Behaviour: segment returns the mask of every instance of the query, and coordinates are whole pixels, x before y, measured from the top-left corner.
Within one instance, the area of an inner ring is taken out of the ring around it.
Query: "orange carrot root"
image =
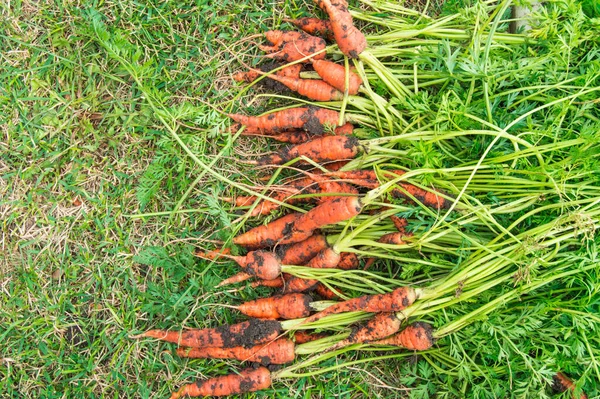
[[[277,244],[292,227],[294,223],[302,214],[300,213],[291,213],[265,225],[259,226],[252,229],[243,234],[239,235],[232,240],[234,244],[252,248],[264,248],[271,247]]]
[[[434,339],[432,335],[433,330],[431,325],[423,322],[415,322],[407,327],[399,333],[391,337],[377,341],[373,344],[380,345],[387,345],[396,346],[412,350],[421,351],[429,349],[434,345]]]
[[[331,300],[336,300],[341,298],[333,291],[323,284],[322,283],[318,283],[315,287],[315,291],[318,295],[324,299]]]
[[[561,372],[557,372],[553,377],[552,386],[553,391],[558,392],[564,392],[570,390],[571,392],[571,396],[573,399],[577,399],[575,392],[575,385],[566,375]],[[578,399],[588,399],[588,397],[585,393],[581,393]]]
[[[272,35],[269,37],[277,44],[272,46],[259,46],[260,49],[268,53],[265,57],[280,60],[287,63],[297,61],[311,55],[315,59],[324,59],[326,55],[325,49],[327,44],[324,39],[300,32],[286,32],[280,36]]]
[[[296,293],[280,295],[267,298],[263,298],[250,301],[238,306],[238,310],[242,313],[250,317],[264,319],[292,319],[305,317],[309,315],[311,311],[310,303],[313,300],[307,295]]]
[[[348,344],[359,343],[365,343],[375,341],[389,336],[397,332],[400,328],[401,322],[393,312],[391,313],[381,313],[377,314],[365,324],[359,327],[353,331],[343,344],[337,344],[340,346],[344,346]]]
[[[330,22],[326,20],[322,20],[317,18],[304,17],[306,18],[292,19],[284,19],[284,22],[290,23],[294,25],[308,34],[320,36],[328,40],[333,40],[333,33]]]
[[[277,321],[273,320],[260,320],[252,319],[241,323],[230,325],[223,325],[217,328],[193,329],[178,331],[150,330],[140,335],[140,337],[144,337],[153,338],[187,347],[219,347],[228,348],[240,346],[248,347],[267,342],[276,339],[282,330],[281,324]]]
[[[339,120],[339,112],[317,107],[310,106],[308,107],[300,107],[274,112],[267,115],[256,117],[248,116],[237,114],[229,114],[230,118],[246,127],[264,134],[276,134],[287,130],[298,129],[303,129],[315,135],[321,135],[325,133],[325,125],[336,126]]]
[[[316,234],[303,241],[293,244],[278,246],[275,250],[283,265],[304,265],[313,258],[320,252],[327,248],[328,244],[326,238],[322,235]]]
[[[324,81],[336,89],[343,93],[346,88],[346,72],[344,66],[325,60],[313,60],[312,64],[315,70]],[[348,95],[357,95],[362,84],[362,79],[355,73],[349,70],[349,76]]]
[[[281,264],[276,255],[270,252],[262,250],[250,251],[246,256],[236,256],[221,254],[219,255],[232,260],[234,260],[241,268],[242,266],[244,272],[250,275],[266,280],[272,280],[278,278],[281,272]]]
[[[245,272],[240,272],[231,277],[221,281],[216,287],[220,287],[233,284],[239,283],[245,281],[254,277],[253,275]],[[272,280],[275,281],[277,280]]]
[[[294,334],[294,340],[296,344],[300,344],[310,342],[327,337],[330,335],[323,333],[309,333],[305,331],[296,331]]]
[[[408,220],[407,219],[398,217],[398,216],[393,215],[389,217],[398,231],[399,232],[407,234],[406,232],[406,228],[408,224]]]
[[[278,279],[270,280],[260,280],[254,281],[250,284],[252,288],[261,287],[280,288],[284,286],[284,282],[282,278],[276,278]]]
[[[305,143],[286,148],[274,154],[260,158],[257,162],[260,165],[277,165],[285,163],[301,156],[304,156],[316,162],[327,162],[354,158],[362,149],[357,138],[350,136],[322,136]]]
[[[344,95],[343,93],[323,80],[318,80],[295,78],[273,75],[268,75],[269,78],[281,83],[293,91],[309,99],[317,101],[339,101],[343,99]]]
[[[347,7],[348,5],[345,0],[315,0],[316,4],[324,11],[328,14],[335,40],[341,52],[345,55],[351,58],[357,58],[363,52],[367,45],[366,37],[353,25],[353,21]]]
[[[308,279],[304,279],[297,277],[292,277],[287,280],[282,291],[282,292],[287,293],[292,293],[309,292],[313,290],[317,287],[318,280]]]
[[[256,369],[250,368],[243,370],[238,374],[231,374],[223,376],[215,377],[184,386],[179,390],[171,395],[170,399],[178,399],[185,396],[195,397],[216,396],[226,396],[256,391],[269,388],[271,385],[271,378],[270,371],[264,367],[260,367]]]
[[[284,338],[280,338],[272,342],[261,344],[248,348],[244,347],[222,348],[207,347],[201,348],[189,348],[181,347],[176,350],[178,356],[186,358],[201,358],[224,359],[234,359],[240,361],[258,362],[264,366],[271,364],[286,364],[294,361],[295,357],[295,345],[293,341]]]

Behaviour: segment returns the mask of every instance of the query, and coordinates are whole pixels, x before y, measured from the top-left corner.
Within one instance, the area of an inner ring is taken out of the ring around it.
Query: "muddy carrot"
[[[313,60],[312,65],[315,70],[324,81],[344,94],[346,87],[346,71],[344,66],[325,60]],[[357,95],[363,82],[359,75],[349,70],[349,74],[348,95]]]
[[[317,283],[314,289],[317,294],[324,299],[330,300],[334,300],[339,299],[339,296],[325,285],[321,283]]]
[[[271,378],[270,371],[264,367],[260,367],[256,369],[250,368],[243,370],[238,374],[231,374],[223,376],[215,377],[184,386],[176,392],[172,393],[170,399],[178,399],[184,396],[196,397],[215,396],[226,396],[256,391],[269,388],[271,385]]]
[[[279,165],[285,163],[301,156],[304,156],[316,162],[328,162],[347,159],[352,159],[362,151],[362,147],[356,137],[350,136],[337,136],[324,136],[317,138],[305,143],[285,148],[272,155],[262,157],[258,159],[256,163],[260,165]]]
[[[379,340],[395,333],[400,329],[401,322],[392,311],[388,313],[381,313],[377,314],[371,319],[364,324],[353,330],[348,338],[335,345],[336,348],[356,343],[366,343]]]
[[[267,224],[256,227],[244,233],[233,238],[233,243],[239,245],[252,248],[265,248],[273,246],[278,243],[292,227],[294,223],[302,214],[300,213],[291,213]]]
[[[326,55],[325,49],[326,47],[326,43],[324,39],[306,34],[298,39],[285,42],[279,46],[259,46],[260,49],[268,53],[265,57],[279,60],[287,63],[297,61],[312,55],[312,59],[324,59]]]
[[[265,366],[271,364],[286,364],[294,361],[295,357],[295,345],[293,341],[284,338],[280,338],[272,342],[261,344],[248,348],[244,347],[222,348],[209,347],[199,348],[184,348],[186,347],[177,348],[176,352],[178,356],[188,358],[234,359],[241,361],[257,362]]]
[[[415,322],[404,329],[399,333],[388,338],[379,340],[373,343],[376,345],[388,345],[401,347],[406,349],[419,351],[426,350],[432,347],[434,343],[434,340],[432,334],[433,330],[431,325],[423,322]]]
[[[245,256],[237,256],[222,254],[220,256],[233,260],[243,269],[244,273],[266,280],[272,280],[278,278],[281,272],[281,263],[278,257],[272,252],[261,250],[257,250],[255,251],[251,251]],[[197,252],[197,256],[203,257],[203,253],[199,255]]]
[[[328,334],[322,333],[311,333],[304,331],[300,330],[302,331],[296,331],[294,334],[294,340],[296,344],[300,344],[313,341],[324,338],[329,336]]]
[[[353,25],[352,17],[347,9],[348,5],[345,0],[315,0],[316,4],[324,11],[328,14],[335,40],[341,52],[345,55],[351,58],[358,58],[359,54],[363,52],[367,45],[366,37]]]
[[[276,247],[275,250],[276,254],[280,257],[282,264],[289,265],[304,265],[313,258],[320,252],[329,246],[325,237],[319,234],[315,234],[303,241],[293,244],[284,245]]]
[[[341,101],[344,97],[344,93],[340,91],[325,81],[323,80],[318,80],[295,78],[273,75],[268,75],[269,78],[281,83],[293,91],[311,100],[320,101]]]
[[[279,111],[258,117],[248,116],[237,114],[229,114],[228,116],[237,122],[251,129],[267,134],[274,134],[293,129],[302,129],[317,135],[321,135],[326,132],[325,125],[333,126],[337,126],[339,119],[339,113],[335,111],[316,107],[311,106],[307,107],[298,107]]]
[[[292,19],[284,19],[284,22],[290,23],[294,25],[308,34],[320,36],[328,40],[334,40],[333,33],[330,22],[326,20],[323,20],[318,18],[304,17],[306,18]]]
[[[271,297],[258,299],[240,304],[237,308],[240,312],[250,317],[264,319],[292,319],[305,317],[309,315],[312,309],[310,305],[312,299],[310,296],[298,293],[292,293],[294,294],[279,295]]]

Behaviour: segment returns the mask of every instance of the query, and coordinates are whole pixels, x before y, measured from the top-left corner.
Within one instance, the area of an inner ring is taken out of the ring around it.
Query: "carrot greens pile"
[[[222,396],[274,388],[280,380],[313,376],[372,361],[397,358],[400,372],[397,382],[414,398],[495,398],[598,397],[600,393],[600,289],[597,230],[600,226],[600,61],[598,25],[575,0],[545,2],[530,15],[526,29],[510,32],[512,2],[479,1],[455,14],[433,16],[392,2],[363,0],[352,8],[343,0],[318,0],[316,12],[322,19],[292,15],[276,30],[264,32],[265,44],[257,47],[266,54],[258,62],[240,57],[241,70],[233,76],[241,84],[239,96],[218,106],[227,124],[218,134],[233,145],[267,139],[274,150],[239,161],[261,173],[263,183],[225,178],[195,156],[171,127],[169,131],[204,172],[229,186],[216,197],[241,216],[228,234],[214,234],[195,256],[213,262],[236,262],[240,272],[224,277],[218,288],[235,284],[242,290],[268,286],[273,296],[230,306],[251,318],[209,329],[150,330],[138,335],[177,343],[180,357],[233,359],[262,365],[181,387],[171,396]],[[269,110],[259,115],[243,106],[249,95],[261,92],[258,96]]]

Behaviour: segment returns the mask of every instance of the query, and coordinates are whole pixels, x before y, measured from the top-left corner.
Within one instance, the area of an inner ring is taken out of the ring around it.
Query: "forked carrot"
[[[192,329],[180,331],[150,330],[135,337],[136,338],[144,337],[153,338],[160,340],[177,344],[181,346],[194,347],[216,347],[229,348],[241,346],[249,347],[274,340],[282,332],[282,326],[278,321],[272,320],[265,320],[252,319],[237,324],[229,325],[223,325],[216,328]]]
[[[269,370],[265,367],[260,367],[256,369],[250,368],[243,370],[238,374],[231,374],[207,379],[203,381],[199,381],[184,386],[176,392],[172,393],[170,399],[178,399],[184,396],[196,397],[215,396],[226,396],[256,391],[269,388],[271,385],[271,375]]]
[[[250,317],[264,319],[292,319],[305,317],[309,315],[312,309],[310,305],[312,299],[310,296],[298,293],[291,293],[293,294],[280,295],[266,298],[262,298],[246,302],[236,307],[240,312]]]
[[[294,361],[295,357],[295,345],[293,341],[285,338],[281,338],[274,341],[247,348],[246,347],[220,348],[211,347],[195,348],[189,348],[181,347],[176,350],[177,355],[184,358],[199,358],[222,359],[234,359],[240,361],[258,362],[264,366],[271,364],[286,364]]]
[[[433,346],[434,342],[432,325],[422,322],[416,322],[411,324],[398,333],[388,338],[379,340],[373,343],[376,345],[387,345],[400,347],[412,350],[421,351],[429,349]]]
[[[340,91],[325,81],[321,80],[305,79],[288,77],[275,75],[268,75],[269,78],[281,83],[293,91],[311,100],[320,101],[341,101],[344,97],[344,93]]]

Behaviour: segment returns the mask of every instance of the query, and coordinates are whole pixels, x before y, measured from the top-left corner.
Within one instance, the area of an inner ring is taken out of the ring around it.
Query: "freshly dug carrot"
[[[170,399],[178,399],[184,396],[196,397],[215,396],[226,396],[256,391],[269,388],[271,385],[271,378],[270,371],[265,367],[260,367],[256,369],[250,368],[243,370],[238,374],[231,374],[223,376],[215,377],[189,384],[184,386],[176,392],[172,393]]]
[[[302,214],[300,213],[291,213],[264,225],[259,226],[252,229],[243,234],[236,236],[233,240],[234,244],[252,248],[264,248],[273,246],[278,243],[292,227],[294,223]]]
[[[272,252],[262,250],[250,251],[246,256],[237,256],[220,254],[220,256],[230,259],[236,262],[248,275],[255,276],[261,279],[268,280],[276,279],[281,274],[281,263],[278,257]],[[195,254],[201,257],[204,255]]]
[[[273,135],[269,137],[276,141],[288,143],[293,144],[298,144],[306,142],[318,136],[315,136],[305,131],[301,130],[292,130]]]
[[[332,126],[337,126],[339,119],[339,112],[312,106],[307,107],[299,107],[278,111],[265,115],[257,117],[248,116],[237,114],[229,114],[228,116],[234,120],[250,129],[266,134],[274,134],[293,129],[302,129],[316,135],[321,135],[325,133],[325,125]]]
[[[263,33],[267,41],[271,43],[273,46],[281,48],[285,43],[292,42],[305,39],[311,36],[305,33],[296,31],[271,30]]]
[[[309,99],[317,101],[341,101],[344,97],[344,93],[340,91],[328,83],[323,80],[319,80],[295,78],[273,75],[268,75],[269,78],[281,83],[293,91]]]
[[[312,35],[317,35],[322,37],[328,40],[334,40],[333,32],[329,21],[317,18],[305,17],[306,18],[292,19],[285,19],[282,21],[290,23],[294,25],[305,32]]]
[[[281,338],[274,341],[248,348],[244,347],[222,348],[209,347],[197,348],[189,348],[181,347],[176,350],[177,355],[184,358],[199,358],[222,359],[233,359],[243,361],[256,362],[266,366],[270,364],[286,364],[294,361],[295,357],[295,345],[293,341],[285,338]]]
[[[398,216],[393,215],[389,217],[392,221],[392,222],[398,231],[402,233],[406,233],[406,228],[408,224],[408,220],[407,219],[398,217]]]
[[[339,299],[339,296],[325,285],[319,282],[315,287],[315,291],[318,295],[324,299],[330,300]]]
[[[282,293],[294,293],[309,292],[315,289],[319,283],[318,280],[310,279],[304,279],[294,276],[287,280],[283,288]]]
[[[327,83],[341,92],[344,93],[346,88],[346,71],[344,66],[325,60],[313,60],[312,65],[319,76]],[[359,75],[349,70],[349,74],[348,95],[357,95],[363,82]]]
[[[298,293],[282,295],[248,301],[236,307],[242,313],[250,317],[264,319],[292,319],[305,317],[309,315],[312,309],[310,306],[312,300],[310,296]]]
[[[374,313],[385,312],[394,312],[402,310],[411,305],[416,300],[417,295],[414,289],[410,287],[400,287],[389,293],[372,295],[367,295],[335,304],[307,318],[303,323],[310,323],[318,320],[326,316],[333,314],[355,311],[361,311]]]
[[[299,330],[301,331],[296,331],[294,334],[294,340],[296,344],[300,344],[309,342],[324,338],[329,336],[328,334],[322,333],[309,333],[305,331]]]
[[[231,253],[231,249],[227,248],[220,248],[214,250],[203,252],[199,250],[195,252],[195,256],[205,259],[210,260],[215,260],[220,258],[224,258],[225,255],[230,255]]]
[[[355,196],[349,196],[347,197],[342,197],[322,203],[299,217],[292,223],[291,228],[282,241],[285,243],[289,243],[301,241],[312,235],[314,231],[324,226],[347,220],[357,215],[361,212],[363,206],[359,198]]]
[[[359,265],[359,261],[358,256],[354,253],[346,252],[344,252],[340,254],[340,260],[337,266],[337,268],[344,270],[352,270],[357,269]]]
[[[280,288],[284,286],[284,281],[281,277],[273,280],[258,280],[254,281],[249,285],[254,288],[259,287]]]
[[[325,49],[326,47],[326,43],[324,39],[305,34],[298,39],[285,42],[280,46],[259,46],[260,49],[268,53],[265,57],[279,60],[287,63],[297,61],[311,55],[313,59],[324,59],[326,55]]]
[[[356,343],[365,343],[375,341],[389,336],[395,333],[400,329],[401,323],[400,319],[392,312],[386,312],[377,314],[363,325],[352,331],[349,337],[335,346],[340,347]]]
[[[575,385],[566,375],[561,372],[557,372],[553,377],[552,383],[552,387],[553,391],[558,392],[564,392],[570,389],[571,393],[571,398],[576,399],[575,390]],[[586,399],[589,397],[584,393],[580,394],[579,399]]]
[[[313,258],[320,252],[329,247],[329,245],[325,237],[319,234],[315,234],[305,240],[294,244],[284,245],[276,247],[275,251],[281,260],[282,264],[287,265],[304,265]]]
[[[302,64],[294,64],[285,67],[275,72],[276,76],[282,76],[294,78],[300,78],[300,72],[302,68]],[[258,70],[250,70],[245,72],[239,72],[233,75],[233,79],[238,82],[252,82],[262,75]],[[268,72],[273,68],[268,68],[262,69],[260,70],[264,72]]]
[[[449,200],[434,192],[428,191],[408,183],[398,183],[404,190],[426,206],[439,210],[444,209],[449,209],[452,205],[452,201]],[[395,198],[402,198],[411,201],[413,200],[404,191],[397,189],[392,189],[392,196]]]
[[[373,343],[376,345],[387,345],[396,346],[412,350],[422,351],[430,348],[434,345],[434,340],[432,334],[433,330],[430,324],[422,322],[415,322],[404,329],[399,333],[388,338],[379,340]]]
[[[407,236],[407,234],[406,233],[400,232],[395,232],[393,233],[385,234],[378,239],[378,242],[388,244],[401,245],[405,245],[406,243],[403,238]]]
[[[196,329],[192,329],[181,331],[150,330],[136,337],[144,337],[153,338],[168,342],[175,343],[181,346],[194,347],[214,347],[229,348],[241,346],[246,347],[251,347],[256,345],[274,340],[282,331],[282,326],[278,321],[272,320],[266,320],[250,319],[250,320],[231,325],[223,325],[216,328]]]
[[[327,162],[353,158],[361,152],[362,148],[357,138],[352,136],[322,136],[305,143],[285,148],[274,154],[259,158],[256,162],[259,165],[279,165],[285,163],[301,156],[304,156],[316,162]]]
[[[250,216],[262,216],[267,215],[280,207],[280,204],[272,201],[264,200],[260,200],[254,209],[250,212]],[[284,202],[295,203],[305,199],[297,199],[293,200],[289,198],[301,191],[292,187],[288,187],[285,192],[277,192],[269,196],[277,201]],[[221,199],[226,202],[233,203],[238,207],[251,206],[257,201],[258,197],[254,196],[239,196],[234,199],[229,197],[222,197]]]
[[[353,25],[353,21],[348,9],[348,3],[344,0],[315,0],[316,4],[324,11],[328,14],[335,40],[341,52],[345,55],[351,58],[357,58],[363,52],[367,45],[366,37]]]

